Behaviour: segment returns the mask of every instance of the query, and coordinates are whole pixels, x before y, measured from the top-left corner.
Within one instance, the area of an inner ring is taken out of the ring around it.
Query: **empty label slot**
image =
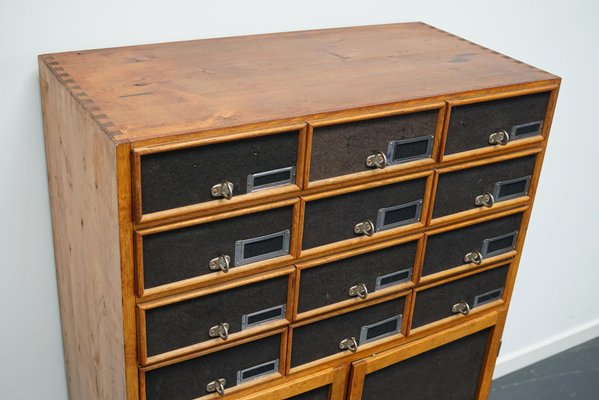
[[[411,274],[412,269],[407,269],[401,271],[395,272],[385,275],[377,277],[376,282],[375,291],[384,288],[399,284],[410,280]]]
[[[377,216],[376,230],[379,231],[405,225],[419,221],[420,219],[422,204],[422,200],[417,200],[417,201],[397,206],[379,209]]]
[[[512,139],[518,139],[524,137],[532,136],[540,134],[543,123],[543,120],[534,122],[523,124],[513,126],[511,131],[511,135]]]
[[[503,288],[499,288],[501,289],[496,289],[477,296],[475,298],[473,307],[474,307],[497,300],[501,298],[503,292]]]
[[[530,182],[531,176],[524,177],[506,181],[497,182],[495,187],[494,196],[496,201],[501,201],[519,197],[527,195]]]
[[[388,151],[388,158],[390,163],[397,164],[430,157],[432,149],[433,136],[425,136],[416,138],[393,141],[389,142]]]
[[[285,316],[286,305],[283,305],[278,306],[256,312],[254,313],[243,315],[242,320],[242,330],[244,330],[260,324],[262,324],[273,321],[283,319]]]
[[[363,326],[361,329],[360,341],[360,345],[380,339],[386,337],[391,336],[400,332],[401,328],[402,315],[398,315],[382,321],[378,322],[374,324]]]
[[[511,251],[515,248],[518,231],[516,231],[511,233],[493,238],[487,239],[484,240],[482,250],[483,257],[490,257]]]
[[[290,231],[286,229],[285,231],[250,239],[238,241],[236,242],[235,261],[236,266],[284,255],[289,253],[289,245]]]
[[[249,192],[255,191],[272,187],[293,183],[295,178],[295,167],[287,167],[285,168],[248,175],[247,190]]]
[[[237,385],[247,381],[255,379],[259,377],[271,374],[277,372],[279,367],[279,359],[252,367],[237,372]]]

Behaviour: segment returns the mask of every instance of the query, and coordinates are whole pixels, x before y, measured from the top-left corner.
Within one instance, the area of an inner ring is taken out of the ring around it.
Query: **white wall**
[[[0,277],[0,398],[7,400],[41,398],[49,400],[66,399],[66,393],[52,247],[37,75],[36,55],[42,53],[186,39],[328,27],[422,20],[564,77],[545,166],[507,328],[499,368],[500,374],[599,333],[599,263],[596,251],[599,246],[597,200],[599,196],[599,172],[594,159],[598,148],[596,123],[598,83],[599,7],[595,1],[505,0],[492,2],[456,0],[452,1],[291,1],[138,1],[106,0],[94,2],[68,0],[40,1],[24,0],[16,1],[0,0],[0,245],[1,272]]]

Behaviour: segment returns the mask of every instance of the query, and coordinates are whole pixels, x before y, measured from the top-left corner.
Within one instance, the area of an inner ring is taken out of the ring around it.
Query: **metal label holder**
[[[248,239],[236,241],[235,246],[235,266],[243,265],[280,256],[289,254],[290,242],[290,230],[286,230],[284,231]],[[282,237],[282,247],[278,250],[250,257],[245,257],[245,247],[250,244],[268,240],[278,237]]]
[[[293,165],[292,167],[288,167],[267,171],[261,172],[253,174],[249,174],[247,178],[247,193],[270,188],[284,185],[291,184],[295,183],[296,169]],[[289,172],[289,178],[273,182],[262,184],[256,184],[255,181],[259,178],[265,177],[271,175],[275,175],[283,172]]]
[[[511,130],[510,135],[511,140],[514,140],[527,137],[539,135],[541,133],[543,126],[543,122],[541,119],[540,121],[536,121],[524,124],[514,125]],[[535,125],[539,125],[537,129],[533,131],[520,134],[518,134],[518,131],[524,128],[535,126]]]
[[[360,334],[359,345],[371,342],[400,333],[402,320],[402,314],[377,322],[373,324],[362,326]],[[369,338],[368,334],[370,330],[390,322],[395,320],[395,323],[392,330],[383,333]]]
[[[242,315],[242,331],[253,327],[259,325],[278,320],[284,319],[286,315],[286,304],[281,305],[262,310],[253,313]],[[269,315],[273,311],[278,311],[280,312],[277,315],[268,317],[269,318],[261,319],[255,322],[248,322],[253,318],[263,314]]]
[[[500,289],[495,289],[479,295],[474,298],[473,308],[499,299],[502,297],[504,288],[498,288]]]
[[[397,227],[406,225],[420,221],[423,201],[420,199],[412,202],[390,207],[382,208],[378,210],[377,214],[376,227],[376,231],[386,230]],[[405,208],[414,207],[412,206],[416,206],[415,214],[413,217],[403,220],[388,224],[385,224],[385,218],[387,213]]]
[[[256,379],[260,377],[272,374],[277,372],[279,368],[279,359],[274,360],[254,366],[241,370],[237,371],[237,385],[252,380]],[[257,371],[255,370],[262,371],[253,375],[250,373]],[[250,374],[250,376],[246,375]]]
[[[515,249],[518,235],[518,229],[516,231],[506,234],[491,238],[485,239],[483,241],[481,252],[483,258],[491,257],[502,254]],[[493,242],[498,241],[512,236],[512,240],[511,245],[494,251],[489,251],[489,247]]]
[[[434,138],[435,137],[431,135],[399,140],[390,141],[388,145],[387,154],[387,158],[390,165],[399,164],[422,159],[430,158],[432,154],[432,149]],[[419,142],[424,142],[425,140],[427,143],[427,147],[425,153],[418,154],[398,159],[395,158],[395,151],[398,145],[409,144]]]
[[[379,290],[406,282],[410,280],[412,275],[412,268],[409,268],[384,275],[377,277],[376,280],[375,291]],[[382,282],[395,277],[399,278],[390,282],[384,283]]]
[[[531,178],[530,174],[527,176],[509,180],[496,182],[495,185],[493,195],[495,202],[507,200],[527,195],[529,189]],[[525,181],[525,187],[523,191],[504,196],[500,196],[500,193],[503,186],[519,182]]]

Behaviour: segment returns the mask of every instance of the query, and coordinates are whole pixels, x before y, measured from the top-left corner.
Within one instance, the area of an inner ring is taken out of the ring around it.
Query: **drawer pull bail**
[[[213,338],[215,338],[219,337],[224,341],[228,340],[229,336],[229,324],[227,323],[219,323],[218,325],[214,326],[209,329],[209,336]]]
[[[375,227],[374,223],[370,220],[366,220],[364,221],[359,223],[355,225],[354,232],[355,234],[360,235],[372,236],[373,235],[375,231]]]
[[[211,190],[211,195],[216,198],[223,198],[229,200],[233,197],[233,193],[234,187],[233,183],[228,181],[224,181],[220,183],[213,186]]]
[[[475,198],[475,205],[479,207],[483,206],[489,208],[493,206],[495,202],[495,198],[494,198],[493,194],[489,193],[490,192],[485,192]]]
[[[226,380],[222,378],[211,382],[207,384],[206,389],[207,393],[212,393],[217,392],[220,396],[224,396],[225,392],[224,388],[226,384]]]
[[[352,297],[358,297],[361,299],[366,299],[368,296],[368,290],[366,284],[362,283],[359,283],[349,288],[349,296]]]
[[[381,169],[387,167],[389,164],[387,156],[383,152],[379,151],[376,151],[375,153],[367,157],[366,162],[366,166],[372,168],[376,167],[377,168]]]
[[[231,257],[227,255],[221,255],[218,257],[214,258],[210,260],[209,265],[210,270],[215,271],[219,271],[219,270],[225,273],[229,272],[230,268]]]
[[[473,250],[465,255],[464,258],[464,262],[467,263],[473,263],[477,265],[481,264],[483,260],[483,257],[481,253],[477,250]]]
[[[499,145],[504,146],[508,144],[510,139],[508,133],[504,130],[502,130],[497,132],[493,133],[489,136],[489,144],[494,145]]]
[[[348,337],[350,338],[343,339],[339,344],[339,349],[344,350],[348,350],[354,353],[356,352],[358,348],[358,344],[355,338],[356,337]]]
[[[461,301],[458,303],[453,305],[452,310],[452,314],[457,314],[468,315],[470,311],[470,307],[468,303],[465,301]]]

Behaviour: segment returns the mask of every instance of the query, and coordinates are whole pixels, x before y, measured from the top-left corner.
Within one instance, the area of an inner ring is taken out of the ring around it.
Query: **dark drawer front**
[[[476,400],[479,382],[484,366],[485,354],[490,337],[491,330],[487,329],[476,333],[371,373],[365,376],[362,400],[397,400],[400,393],[402,399],[419,400],[441,399],[446,400]]]
[[[211,273],[218,270],[217,266],[224,264],[214,261],[211,266],[211,261],[228,255],[230,268],[248,264],[257,261],[278,257],[289,253],[290,236],[292,225],[293,207],[289,206],[262,212],[246,215],[149,235],[143,237],[143,253],[144,287],[149,288]]]
[[[472,309],[487,303],[503,298],[503,292],[509,268],[509,264],[464,278],[430,288],[416,293],[412,324],[413,329],[457,314],[465,306],[457,306],[463,302],[467,303],[467,308]]]
[[[511,251],[515,248],[516,240],[518,236],[522,214],[520,213],[505,217],[430,236],[427,240],[422,276],[426,276],[466,264],[466,263],[479,264],[486,259],[495,256]]]
[[[341,349],[341,341],[353,338],[358,347],[364,344],[401,333],[401,324],[404,311],[405,299],[402,297],[333,317],[310,324],[295,328],[293,332],[291,366],[294,367],[348,350]]]
[[[298,313],[322,307],[356,297],[367,298],[369,292],[373,292],[405,282],[410,281],[417,246],[417,242],[410,242],[340,260],[315,267],[301,270],[298,306]],[[350,295],[350,288],[356,289]]]
[[[312,201],[306,202],[304,215],[303,250],[357,237],[356,224],[370,221],[376,232],[420,221],[426,182],[425,178],[397,183]]]
[[[504,201],[527,195],[536,157],[535,155],[524,157],[496,163],[440,174],[438,181],[433,214],[433,218],[440,217],[464,211],[492,205]],[[484,198],[487,194],[491,196]]]
[[[156,355],[220,337],[225,340],[227,332],[231,334],[255,327],[273,321],[285,319],[288,282],[288,275],[223,291],[197,298],[152,309],[146,310],[146,331],[148,356]],[[212,334],[210,332],[212,327],[217,327]]]
[[[367,166],[367,158],[379,152],[385,155],[389,165],[399,164],[420,159],[430,158],[435,133],[439,110],[430,110],[410,114],[406,114],[313,128],[312,148],[310,166],[310,181],[317,181],[323,179],[355,173],[378,167],[374,165]]]
[[[214,197],[212,191],[214,185],[227,181],[233,183],[233,196],[251,192],[262,188],[295,183],[295,171],[297,159],[299,132],[296,131],[241,140],[146,155],[141,156],[141,176],[142,210],[144,214],[215,200],[223,197]]]
[[[308,392],[304,393],[289,398],[286,400],[328,400],[329,398],[330,386],[323,386],[323,387],[312,390]]]
[[[542,126],[546,113],[550,92],[540,93],[479,103],[456,106],[452,106],[445,150],[446,155],[453,154],[469,150],[493,146],[493,139],[489,137],[494,133],[504,131],[510,141],[541,134]]]
[[[228,389],[256,378],[269,375],[279,371],[281,335],[277,334],[272,336],[196,358],[146,372],[146,399],[151,400],[188,400],[210,394],[206,387],[211,383],[223,379],[227,382],[224,385],[225,394]]]

